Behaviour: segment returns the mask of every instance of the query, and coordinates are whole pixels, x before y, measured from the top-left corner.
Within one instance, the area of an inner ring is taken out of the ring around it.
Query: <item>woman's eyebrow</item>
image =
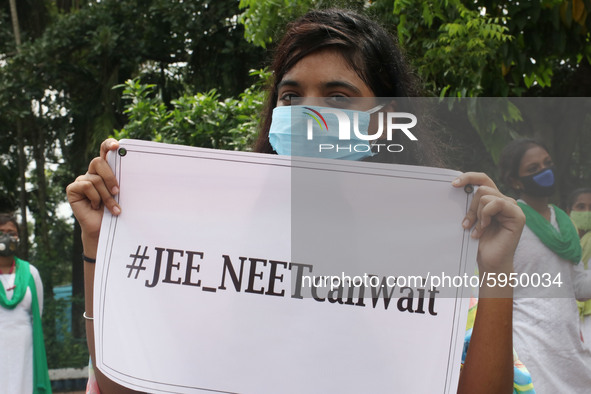
[[[342,81],[336,80],[338,81],[330,81],[322,84],[324,88],[333,88],[337,87],[349,89],[356,94],[361,95],[361,90],[354,85],[348,82]],[[285,86],[294,87],[300,87],[301,85],[300,83],[294,80],[283,80],[277,85],[277,90],[281,90],[280,89]]]
[[[323,85],[327,88],[331,88],[340,87],[345,88],[350,90],[356,94],[360,95],[362,94],[361,90],[354,85],[350,83],[343,81],[331,81],[326,83]]]
[[[282,80],[277,86],[277,90],[279,90],[283,87],[286,86],[295,87],[299,87],[300,85],[297,81],[291,80]]]

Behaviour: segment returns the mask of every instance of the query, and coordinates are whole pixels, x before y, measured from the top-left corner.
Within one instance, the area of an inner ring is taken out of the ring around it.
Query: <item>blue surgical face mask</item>
[[[524,192],[530,196],[539,197],[549,197],[554,193],[556,186],[554,170],[554,165],[531,175],[525,176],[519,178],[524,186]]]
[[[269,141],[274,150],[280,155],[288,155],[334,159],[361,160],[367,157],[373,156],[371,141],[358,135],[367,136],[370,120],[370,114],[380,109],[381,105],[368,111],[359,111],[326,107],[301,105],[293,105],[291,106],[281,106],[274,108],[269,134]],[[335,111],[348,116],[350,128],[349,133],[350,139],[343,140],[339,138],[339,119],[334,113]]]

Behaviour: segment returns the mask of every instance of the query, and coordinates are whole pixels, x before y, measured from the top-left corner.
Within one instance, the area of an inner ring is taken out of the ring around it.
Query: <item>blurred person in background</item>
[[[591,188],[581,188],[573,191],[568,198],[568,205],[567,212],[578,230],[582,251],[582,262],[585,270],[589,270],[589,263],[591,259]],[[582,337],[588,346],[591,346],[591,300],[578,303],[581,320],[581,329]]]
[[[19,239],[18,225],[14,214],[6,212],[0,214],[0,393],[12,394],[23,393],[51,393],[51,386],[49,378],[41,320],[43,305],[43,286],[38,270],[31,264],[15,256]]]
[[[518,277],[526,277],[530,279],[529,285],[518,286],[514,289],[513,312],[513,346],[530,372],[537,393],[588,393],[591,389],[591,351],[581,340],[576,298],[582,300],[591,298],[591,271],[584,271],[581,262],[581,249],[577,231],[567,213],[550,203],[550,197],[554,194],[556,185],[554,164],[548,150],[542,143],[529,139],[511,141],[503,150],[499,162],[501,181],[519,196],[518,204],[526,215],[526,223],[514,256],[514,271]],[[534,285],[534,278],[546,280]]]

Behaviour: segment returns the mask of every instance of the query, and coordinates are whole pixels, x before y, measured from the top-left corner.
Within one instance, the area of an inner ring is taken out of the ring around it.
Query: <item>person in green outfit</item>
[[[567,212],[571,218],[579,232],[580,240],[582,251],[582,262],[585,270],[589,270],[591,267],[591,233],[591,188],[581,188],[573,191],[568,198],[568,205]],[[583,339],[588,346],[591,346],[591,301],[578,302],[581,321],[581,332]]]
[[[32,265],[15,256],[19,238],[17,221],[12,213],[0,213],[0,357],[0,393],[51,393],[51,386],[49,378],[41,321],[41,317],[43,306],[43,286],[38,270]]]
[[[504,148],[499,161],[501,180],[519,196],[518,204],[526,215],[526,222],[514,258],[514,272],[522,284],[514,289],[513,314],[513,345],[521,360],[529,370],[537,393],[585,393],[591,386],[591,351],[581,340],[576,299],[591,299],[591,271],[584,271],[581,263],[581,250],[577,231],[567,213],[549,202],[557,184],[554,164],[548,150],[543,144],[531,139],[520,139],[512,142]],[[523,284],[527,278],[530,284]]]

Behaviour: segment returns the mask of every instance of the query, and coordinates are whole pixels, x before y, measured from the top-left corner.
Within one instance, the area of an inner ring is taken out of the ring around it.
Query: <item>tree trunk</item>
[[[19,206],[21,215],[19,248],[20,255],[25,260],[29,260],[29,238],[27,214],[27,204],[26,181],[26,171],[27,163],[25,151],[25,144],[22,120],[20,118],[16,120],[17,128],[18,159],[19,181]]]
[[[18,51],[20,51],[21,42],[20,31],[20,26],[18,21],[18,17],[16,5],[16,1],[14,0],[9,0],[11,13],[12,23],[15,39],[17,50]]]
[[[81,231],[79,223],[75,220],[73,235],[74,239],[72,251],[72,307],[71,311],[72,335],[76,338],[85,338],[85,322],[82,318],[84,310],[84,265],[82,261],[82,257],[83,249],[81,241]]]
[[[29,237],[27,219],[27,205],[26,182],[26,169],[27,165],[25,151],[24,147],[25,145],[22,119],[18,118],[16,121],[17,131],[18,157],[19,181],[19,207],[21,215],[19,252],[23,259],[29,260],[29,246],[28,241]],[[11,17],[17,52],[20,52],[21,41],[20,32],[20,28],[15,0],[10,0]]]
[[[45,174],[45,135],[44,126],[39,127],[35,127],[33,151],[36,168],[35,170],[37,177],[37,202],[35,222],[36,226],[35,237],[39,246],[38,248],[44,255],[39,257],[43,259],[44,266],[40,267],[47,272],[43,279],[46,284],[44,288],[52,292],[53,284],[51,272],[52,272],[56,257],[52,254],[53,249],[50,244],[49,225],[49,217],[46,204],[47,198],[47,182]],[[46,295],[49,295],[46,290]]]

